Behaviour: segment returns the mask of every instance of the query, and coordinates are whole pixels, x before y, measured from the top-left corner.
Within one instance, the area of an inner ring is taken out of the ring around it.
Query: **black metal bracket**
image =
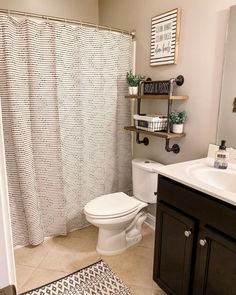
[[[137,114],[140,115],[141,115],[141,100],[139,97],[137,100]]]
[[[146,147],[149,143],[149,139],[146,137],[143,138],[143,140],[140,140],[139,135],[141,134],[137,133],[136,134],[136,143],[139,144],[144,144]]]
[[[166,150],[168,152],[175,152],[173,153],[178,154],[180,152],[180,148],[178,144],[175,144],[171,147],[169,146],[170,142],[169,143],[170,139],[166,139],[165,151]]]
[[[172,96],[173,93],[173,89],[174,83],[178,86],[180,86],[184,84],[184,77],[181,75],[180,75],[175,78],[170,79],[170,89],[169,96]],[[171,148],[170,145],[170,139],[167,138],[166,141],[165,150],[168,152],[173,152],[176,154],[178,154],[180,152],[180,148],[178,144],[174,144]],[[172,100],[168,100],[167,118],[167,133],[170,133],[171,126],[170,121],[170,116],[172,105]]]

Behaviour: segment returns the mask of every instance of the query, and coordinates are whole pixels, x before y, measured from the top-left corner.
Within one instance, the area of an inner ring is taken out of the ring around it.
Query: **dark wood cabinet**
[[[193,245],[195,230],[195,222],[194,220],[183,215],[162,204],[158,208],[158,215],[159,219],[157,231],[158,233],[156,243],[156,248],[157,254],[155,258],[155,270],[154,270],[156,282],[171,294],[189,294],[191,268],[193,253]]]
[[[193,293],[195,295],[201,294],[210,295],[221,295],[225,294],[230,295],[236,295],[236,243],[220,234],[208,229],[205,229],[201,231],[200,230],[198,242],[199,241],[197,252],[197,259],[195,280],[194,284]]]
[[[154,273],[153,278],[157,283],[167,294],[176,295],[236,295],[236,209],[235,207],[160,175],[159,176],[156,231],[155,244]]]

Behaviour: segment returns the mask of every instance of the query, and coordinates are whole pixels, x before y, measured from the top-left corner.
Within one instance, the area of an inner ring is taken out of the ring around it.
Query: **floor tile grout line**
[[[60,269],[53,269],[42,266],[39,265],[37,268],[38,269],[49,271],[57,272],[61,272],[69,274],[72,272],[74,271],[72,270],[68,272],[66,272]],[[100,260],[103,258],[100,256],[98,256],[98,260]],[[77,269],[80,270],[80,268]]]
[[[54,249],[50,247],[50,249],[46,250],[48,249],[45,249],[45,253],[46,254],[42,255],[42,259],[37,264],[33,266],[32,264],[30,265],[26,263],[22,263],[16,262],[17,259],[15,258],[15,264],[17,265],[21,265],[37,268],[39,266],[48,254],[49,252],[53,250]]]
[[[32,268],[32,271],[28,277],[23,283],[23,284],[22,283],[22,282],[21,283],[17,281],[17,289],[18,287],[18,282],[20,286],[21,284],[23,285],[22,286],[21,287],[21,288],[20,287],[18,291],[20,292],[20,289],[23,289],[22,288],[24,285],[31,277],[36,268],[31,266],[29,267],[30,266],[26,266],[26,267],[31,268]],[[24,266],[25,268],[25,266],[26,265],[21,265],[17,264],[20,266]]]
[[[37,266],[33,271],[30,276],[22,286],[19,291],[19,293],[22,293],[22,289],[23,290],[24,290],[24,286],[26,285],[29,280],[30,280],[37,269]],[[23,293],[24,292],[26,291],[23,291]]]
[[[19,266],[23,266],[31,268],[35,268],[38,266],[34,266],[22,263],[15,263],[15,267]]]
[[[46,272],[56,273],[54,272],[61,273],[62,275],[62,279],[65,276],[69,275],[71,273],[67,273],[60,270],[61,271],[57,270],[47,269],[43,269],[38,267],[37,266],[31,274],[29,278],[23,285],[21,288],[20,292],[21,294],[23,289],[23,292],[27,292],[32,289],[34,288],[30,288],[29,290],[24,290],[24,287],[34,275],[34,273],[35,273],[39,270],[48,271]],[[47,283],[45,283],[46,285],[51,283],[50,281]],[[33,287],[36,288],[37,288],[37,287]],[[59,277],[58,279],[60,279]],[[39,287],[41,286],[37,286]]]
[[[31,287],[29,290],[24,290],[24,287],[29,281],[33,276],[36,271],[39,270],[43,270],[54,273],[57,272],[59,273],[60,271],[64,276],[71,275],[69,274],[73,272],[72,271],[70,272],[65,272],[61,270],[55,269],[50,269],[42,268],[38,266],[39,267],[35,267],[30,276],[24,283],[18,291],[20,292],[18,293],[26,292],[32,289]],[[100,261],[102,259],[100,255],[99,258]],[[47,283],[50,284],[50,282]]]
[[[53,250],[54,246],[53,244],[52,249],[51,248],[43,258],[37,267],[38,268],[40,268],[40,264],[41,266],[44,260],[45,262],[46,257],[48,257],[48,256],[54,249]]]

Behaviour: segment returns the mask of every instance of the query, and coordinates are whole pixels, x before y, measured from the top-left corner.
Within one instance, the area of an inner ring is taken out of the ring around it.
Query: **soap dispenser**
[[[215,158],[214,167],[220,169],[227,169],[228,165],[228,162],[229,154],[226,150],[226,142],[227,141],[223,140],[221,142],[221,146],[220,144],[219,149],[216,153]]]

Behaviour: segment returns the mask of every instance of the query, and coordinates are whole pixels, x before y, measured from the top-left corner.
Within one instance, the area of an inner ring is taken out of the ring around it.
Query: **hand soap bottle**
[[[229,154],[226,150],[226,144],[225,146],[226,141],[222,139],[221,144],[219,147],[219,149],[216,153],[215,158],[214,167],[220,169],[227,169],[228,165],[228,162]]]

